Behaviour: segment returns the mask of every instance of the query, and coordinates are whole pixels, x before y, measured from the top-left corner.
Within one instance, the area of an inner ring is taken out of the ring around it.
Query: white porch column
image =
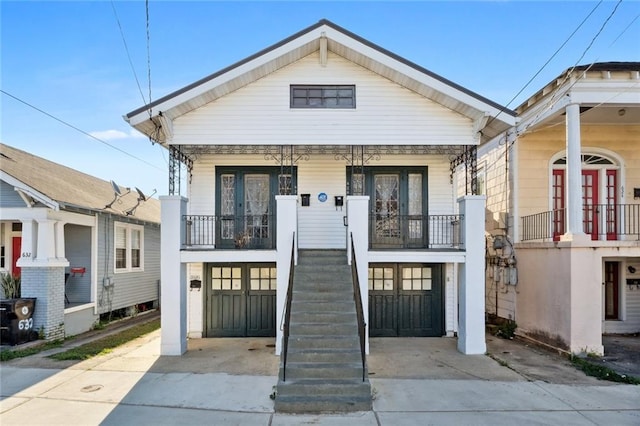
[[[65,244],[64,229],[65,223],[61,221],[57,221],[54,228],[55,236],[55,255],[57,259],[62,260],[66,260],[65,248]]]
[[[161,355],[174,356],[181,356],[187,349],[187,304],[186,265],[180,261],[180,250],[183,239],[183,225],[182,217],[186,212],[187,199],[180,196],[161,196],[161,314]]]
[[[567,161],[566,166],[566,213],[567,223],[566,232],[561,238],[562,241],[572,241],[578,239],[584,240],[588,238],[583,230],[582,219],[582,187],[581,158],[580,111],[579,104],[569,104],[566,108],[566,157]]]
[[[35,256],[35,262],[40,263],[45,263],[56,258],[55,248],[56,250],[55,241],[55,225],[56,221],[45,219],[38,219],[37,238],[37,248]]]
[[[276,195],[277,212],[276,259],[277,288],[276,295],[276,339],[275,354],[280,356],[282,349],[283,330],[281,329],[283,316],[285,308],[289,279],[291,259],[291,248],[294,232],[297,232],[297,195]],[[297,263],[297,234],[296,236],[294,254],[294,263]]]
[[[485,330],[485,295],[484,270],[485,240],[484,236],[485,206],[486,197],[471,195],[458,199],[460,213],[463,217],[462,226],[462,234],[466,255],[465,263],[460,265],[459,302],[458,350],[465,354],[482,354],[486,353]]]
[[[348,264],[351,264],[351,234],[353,237],[357,266],[357,270],[363,310],[363,315],[366,323],[368,320],[368,254],[369,237],[368,233],[369,219],[368,214],[369,196],[347,196],[347,248]],[[365,348],[366,354],[369,354],[369,327],[368,323],[365,329]]]
[[[35,258],[36,254],[36,248],[37,248],[34,229],[34,220],[22,220],[21,243],[21,252],[18,257],[17,264],[18,267],[30,266]]]

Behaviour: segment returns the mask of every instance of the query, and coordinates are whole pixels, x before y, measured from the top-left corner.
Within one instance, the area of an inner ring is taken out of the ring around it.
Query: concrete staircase
[[[298,264],[294,270],[294,277],[288,355],[286,369],[286,381],[282,381],[283,375],[282,358],[275,402],[275,412],[304,413],[368,411],[372,408],[371,388],[366,369],[364,382],[351,272],[351,268],[346,261],[346,252],[338,250],[306,250],[299,252]]]

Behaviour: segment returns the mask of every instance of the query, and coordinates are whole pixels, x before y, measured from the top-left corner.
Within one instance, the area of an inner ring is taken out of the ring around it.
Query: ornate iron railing
[[[463,219],[463,215],[408,215],[372,213],[369,218],[369,239],[371,248],[377,249],[382,248],[414,248],[437,249],[463,249],[464,245],[461,236],[461,223]]]
[[[596,204],[582,206],[582,230],[594,240],[619,240],[633,238],[640,239],[640,204]],[[566,209],[559,209],[521,217],[521,241],[546,240],[556,240],[567,231],[566,222]]]
[[[355,252],[355,247],[352,234],[350,234],[351,250],[351,261],[352,279],[354,291],[354,299],[356,307],[356,311],[358,326],[358,331],[360,343],[362,366],[362,380],[365,381],[366,377],[366,350],[365,346],[366,328],[366,323],[364,317],[364,313],[357,268],[357,264]]]
[[[189,248],[252,249],[275,249],[275,216],[267,214],[259,215],[228,216],[198,215],[183,215],[184,235],[185,235],[183,245]]]

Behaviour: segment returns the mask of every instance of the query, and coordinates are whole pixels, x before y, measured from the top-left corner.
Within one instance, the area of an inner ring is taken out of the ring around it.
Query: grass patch
[[[54,341],[48,342],[37,345],[27,348],[23,349],[11,350],[10,349],[0,352],[0,362],[9,361],[13,359],[27,357],[44,351],[62,346],[64,340],[56,340]]]
[[[63,352],[49,356],[49,358],[57,360],[85,360],[95,356],[103,355],[109,353],[115,348],[121,345],[160,328],[160,318],[152,321],[132,327],[110,336],[108,336]]]
[[[582,371],[589,376],[595,377],[601,380],[606,380],[621,383],[640,385],[640,379],[633,377],[634,376],[621,375],[607,367],[595,364],[585,359],[574,356],[571,356],[570,360],[574,366]]]

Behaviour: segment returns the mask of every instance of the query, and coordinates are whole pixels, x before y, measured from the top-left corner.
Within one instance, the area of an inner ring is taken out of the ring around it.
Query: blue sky
[[[579,1],[445,1],[336,1],[257,1],[149,1],[151,98],[155,100],[263,49],[325,18],[372,42],[496,102],[514,108],[570,66],[608,61],[640,61],[640,2],[636,0]],[[110,144],[113,148],[65,125],[7,95],[0,94],[1,121],[0,138],[2,142],[106,180],[113,179],[122,186],[136,186],[149,195],[156,188],[160,196],[168,192],[167,152],[134,132],[121,117],[148,102],[149,90],[145,1],[12,1],[0,0],[1,86],[2,90]],[[520,96],[512,100],[593,10],[591,15]],[[141,89],[141,94],[124,46],[121,28]],[[596,34],[617,6],[616,11],[596,38]]]

